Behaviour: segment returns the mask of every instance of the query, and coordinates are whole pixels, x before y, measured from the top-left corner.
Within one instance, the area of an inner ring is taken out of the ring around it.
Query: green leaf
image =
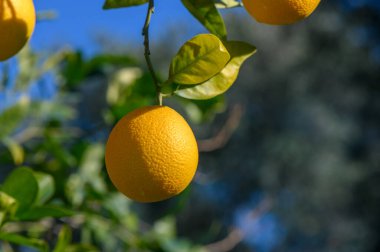
[[[58,235],[58,237],[56,245],[53,251],[54,252],[65,252],[67,248],[71,242],[72,238],[72,234],[71,230],[67,225],[63,225]]]
[[[10,138],[7,137],[2,140],[3,143],[8,149],[11,154],[15,164],[18,165],[22,164],[24,160],[25,153],[23,148],[19,143]]]
[[[85,79],[89,77],[97,74],[100,72],[108,71],[106,72],[109,73],[108,69],[131,66],[137,66],[137,61],[130,57],[126,55],[114,54],[103,54],[97,55],[90,59],[86,60],[82,52],[78,51],[66,55],[66,57],[63,65],[62,74],[66,82],[65,86],[71,90],[75,90],[81,85],[86,84]]]
[[[17,209],[17,201],[12,197],[5,193],[0,191],[0,226],[8,219],[12,219]]]
[[[216,7],[219,8],[228,8],[241,7],[242,5],[242,3],[236,0],[214,0],[215,4]]]
[[[174,82],[179,84],[188,85],[201,83],[207,80],[222,70],[230,58],[230,56],[227,50],[219,38],[211,34],[200,34],[191,39],[184,44],[173,59],[170,66],[169,75],[169,79],[166,83]]]
[[[62,141],[54,135],[53,131],[49,130],[47,130],[44,135],[44,140],[43,144],[45,149],[49,151],[53,157],[63,165],[70,167],[76,165],[76,161],[72,154],[62,145]]]
[[[170,216],[171,217],[166,217],[155,222],[152,230],[155,234],[158,239],[161,240],[173,240],[171,239],[175,238],[176,232],[175,220],[174,217]]]
[[[130,206],[131,201],[123,195],[119,193],[111,193],[113,194],[108,194],[107,198],[103,201],[103,204],[104,208],[111,212],[115,217],[116,219],[120,220],[124,219],[129,215],[131,215]]]
[[[1,190],[17,200],[19,206],[17,210],[16,215],[26,211],[32,206],[37,196],[38,192],[38,184],[35,178],[31,169],[25,167],[21,167],[14,170],[7,178],[2,186]]]
[[[116,227],[109,220],[108,218],[104,218],[103,216],[94,214],[95,215],[87,215],[86,218],[86,227],[91,231],[94,238],[96,240],[102,241],[102,248],[106,251],[111,251],[114,246],[118,241],[118,237],[114,235],[116,230],[114,228]]]
[[[106,0],[105,4],[103,5],[103,9],[110,9],[128,7],[135,6],[144,4],[148,2],[148,0]]]
[[[17,234],[11,233],[0,233],[0,240],[6,241],[17,244],[27,246],[36,248],[40,251],[48,251],[48,245],[45,241],[37,239],[32,238],[28,238]]]
[[[38,183],[38,187],[39,187],[37,198],[35,202],[36,205],[41,205],[43,204],[53,196],[55,189],[55,185],[54,180],[52,176],[48,174],[40,172],[34,172],[34,175]]]
[[[197,123],[202,123],[211,122],[214,118],[216,114],[225,111],[226,107],[224,95],[221,95],[205,100],[192,100],[179,97],[178,98],[182,105],[187,115],[192,122]]]
[[[238,75],[241,66],[246,59],[253,55],[256,51],[255,47],[244,42],[236,41],[231,41],[229,42],[225,42],[225,45],[231,55],[231,59],[223,69],[222,71],[208,80],[198,85],[192,86],[180,85],[178,90],[175,91],[175,94],[182,97],[190,99],[194,99],[198,100],[209,99],[216,96],[221,94],[227,91],[235,81]]]
[[[135,84],[138,79],[142,77],[143,73],[141,69],[137,67],[126,67],[117,71],[113,75],[109,82],[106,96],[108,104],[115,105],[125,103],[125,97],[131,94],[131,90],[133,85]]]
[[[88,193],[89,189],[99,194],[104,194],[106,191],[106,185],[101,173],[103,165],[104,149],[103,144],[93,144],[87,148],[83,155],[83,157],[79,168],[79,172],[71,175],[68,180],[65,188],[66,194],[68,198],[73,205],[78,206],[83,203]]]
[[[18,214],[18,219],[24,221],[30,221],[39,220],[43,218],[49,217],[56,218],[60,218],[74,215],[75,213],[74,211],[64,208],[56,206],[36,206],[23,213],[19,215]]]
[[[212,33],[225,40],[227,36],[227,33],[224,21],[216,7],[213,0],[182,0],[183,5],[187,8],[192,15],[207,29]]]
[[[86,181],[91,187],[94,191],[101,194],[106,192],[106,185],[102,176],[101,175],[102,168],[103,166],[104,148],[103,144],[94,144],[90,146],[85,152],[81,163],[79,168],[82,179]]]
[[[68,179],[65,188],[65,195],[66,193],[68,199],[72,205],[77,206],[81,205],[84,201],[86,192],[85,191],[85,185],[86,181],[82,179],[82,177],[78,174],[72,174]]]
[[[89,244],[76,244],[68,246],[65,252],[97,252],[100,250],[95,247]]]

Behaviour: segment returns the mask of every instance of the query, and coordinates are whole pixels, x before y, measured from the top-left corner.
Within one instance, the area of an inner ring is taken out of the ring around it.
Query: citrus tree
[[[18,53],[18,76],[9,79],[9,69],[4,67],[2,84],[15,83],[13,88],[21,93],[36,82],[52,76],[65,84],[58,100],[50,104],[35,102],[27,97],[22,97],[12,106],[5,108],[0,117],[0,133],[2,144],[9,150],[4,155],[4,164],[10,172],[2,182],[0,196],[0,223],[2,227],[0,234],[4,250],[11,251],[19,246],[28,246],[43,251],[109,251],[117,249],[136,251],[204,251],[204,247],[176,238],[173,218],[160,219],[151,226],[140,220],[132,209],[133,205],[125,196],[116,192],[113,186],[132,200],[143,202],[154,202],[164,200],[180,194],[177,200],[186,199],[186,189],[195,174],[198,162],[198,148],[193,132],[185,120],[178,112],[164,105],[168,97],[179,97],[182,104],[191,104],[199,107],[204,114],[219,102],[222,96],[236,82],[241,65],[256,52],[256,47],[245,41],[229,40],[223,18],[217,9],[243,7],[259,22],[275,25],[291,24],[309,16],[320,3],[314,0],[249,1],[219,0],[182,0],[183,4],[195,18],[208,30],[209,34],[199,34],[184,43],[173,57],[166,76],[157,73],[151,59],[149,27],[153,20],[154,0],[106,0],[103,9],[124,8],[139,5],[147,5],[146,21],[142,26],[144,42],[144,56],[147,66],[145,71],[135,59],[125,55],[99,55],[89,60],[84,60],[79,52],[61,51],[47,57],[36,54],[27,48],[19,53],[33,32],[36,14],[31,0],[25,5],[17,0],[4,0],[0,8],[0,60],[4,61]],[[84,92],[79,84],[90,80],[93,75],[101,75],[111,81],[105,91],[107,109],[101,117],[100,125],[86,132],[77,129],[75,123],[67,123],[75,114],[75,107],[62,100],[70,94]],[[114,125],[106,143],[85,135],[92,130]],[[103,169],[104,156],[107,173]],[[104,71],[106,65],[112,71]]]

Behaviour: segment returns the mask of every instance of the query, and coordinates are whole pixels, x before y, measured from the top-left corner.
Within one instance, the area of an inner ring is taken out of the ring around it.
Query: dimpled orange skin
[[[154,202],[164,200],[174,196],[181,192],[188,186],[195,174],[198,163],[198,149],[196,140],[190,127],[182,116],[172,109],[165,106],[148,106],[133,111],[123,117],[115,126],[110,134],[106,147],[105,158],[107,171],[111,180],[117,189],[131,199],[141,202]]]
[[[31,36],[34,30],[36,19],[36,15],[34,5],[32,0],[0,0],[0,61],[6,60],[18,53],[24,46]]]
[[[276,25],[285,25],[294,23],[303,19],[307,17],[316,9],[320,2],[320,0],[243,0],[244,7],[250,14],[253,17],[259,22],[267,24]]]

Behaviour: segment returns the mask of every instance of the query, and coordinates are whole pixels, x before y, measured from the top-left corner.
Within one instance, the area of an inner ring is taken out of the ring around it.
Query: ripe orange
[[[242,0],[245,8],[258,22],[275,25],[282,25],[291,24],[303,19],[309,16],[317,7],[321,0]]]
[[[32,0],[0,0],[0,61],[3,61],[13,56],[19,52],[29,39],[32,34],[34,30],[36,19],[36,15],[34,5]]]
[[[113,129],[109,137],[106,147],[105,158],[107,171],[111,180],[117,189],[131,199],[141,202],[154,202],[164,200],[176,195],[183,191],[191,181],[196,171],[198,160],[198,153],[197,142],[191,129],[183,117],[174,110],[165,106],[148,106],[133,111],[123,117],[116,125]]]

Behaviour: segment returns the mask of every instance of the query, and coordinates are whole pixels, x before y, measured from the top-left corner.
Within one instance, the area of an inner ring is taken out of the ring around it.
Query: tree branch
[[[205,247],[206,251],[211,252],[226,252],[230,251],[234,248],[243,240],[246,235],[244,231],[237,227],[233,227],[227,236],[223,239],[207,245]],[[268,196],[262,200],[259,205],[252,209],[248,214],[250,219],[255,220],[260,219],[264,215],[272,208],[273,204],[273,199]]]
[[[214,151],[221,148],[225,146],[231,137],[233,132],[235,131],[239,124],[243,115],[244,110],[242,105],[240,104],[235,104],[232,108],[226,121],[222,128],[219,131],[214,137],[208,139],[200,140],[198,142],[198,147],[200,152],[209,152]]]
[[[144,49],[145,47],[144,54],[145,58],[148,68],[153,79],[154,84],[156,89],[159,104],[162,105],[162,97],[160,85],[156,74],[152,63],[150,57],[151,52],[150,51],[149,32],[149,28],[151,17],[154,12],[154,0],[149,0],[148,8],[146,17],[144,25],[142,32],[142,34],[144,37]]]

